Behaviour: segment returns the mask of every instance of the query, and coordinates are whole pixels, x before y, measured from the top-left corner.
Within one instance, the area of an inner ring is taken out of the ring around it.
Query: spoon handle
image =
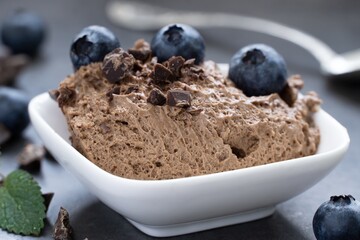
[[[282,24],[264,19],[239,15],[220,13],[188,12],[174,11],[141,3],[121,1],[113,1],[108,4],[106,10],[111,21],[115,23],[130,29],[141,30],[156,30],[168,24],[177,22],[191,25],[195,27],[208,27],[231,28],[259,32],[283,39],[293,43],[305,49],[319,61],[321,66],[325,66],[332,57],[339,56],[329,46],[320,40],[304,32]]]

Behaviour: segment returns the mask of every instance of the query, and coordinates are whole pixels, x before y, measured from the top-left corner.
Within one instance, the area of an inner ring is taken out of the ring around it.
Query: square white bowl
[[[47,148],[64,168],[68,170],[104,203],[117,212],[121,214],[140,230],[149,235],[161,237],[178,235],[235,224],[262,218],[271,215],[274,211],[276,205],[293,197],[303,192],[315,184],[330,172],[341,160],[348,148],[350,140],[346,129],[322,109],[314,115],[315,122],[320,129],[321,139],[318,150],[315,155],[264,165],[219,173],[183,178],[167,180],[138,180],[128,179],[112,175],[98,167],[73,148],[69,140],[69,133],[65,119],[56,102],[49,97],[48,93],[43,93],[32,99],[29,105],[29,111],[32,124]]]

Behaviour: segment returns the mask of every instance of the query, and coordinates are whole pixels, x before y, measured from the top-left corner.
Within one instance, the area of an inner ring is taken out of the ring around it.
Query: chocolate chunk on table
[[[10,139],[11,137],[11,133],[4,125],[0,123],[0,145],[4,143]]]
[[[8,56],[0,56],[0,85],[11,85],[12,83],[23,68],[28,64],[29,60],[25,55],[10,55]]]
[[[65,208],[61,207],[60,206],[60,210],[58,214],[58,217],[54,226],[54,230],[53,235],[54,240],[71,240],[72,238],[72,228],[70,224],[70,221],[69,214]]]
[[[44,147],[33,144],[27,144],[19,155],[18,157],[18,161],[20,165],[20,168],[27,171],[32,173],[39,172],[41,167],[41,160],[44,158],[46,151]]]
[[[54,195],[54,193],[50,192],[48,193],[43,193],[42,196],[44,199],[44,204],[46,208],[45,212],[47,212],[50,204]]]

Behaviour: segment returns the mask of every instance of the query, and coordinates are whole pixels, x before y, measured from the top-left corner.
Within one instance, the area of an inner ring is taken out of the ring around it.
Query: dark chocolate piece
[[[129,49],[128,52],[132,55],[133,55],[134,58],[143,62],[147,61],[150,58],[151,54],[151,50],[149,49]]]
[[[73,105],[75,102],[76,98],[76,94],[75,90],[71,89],[67,87],[63,87],[59,89],[59,95],[57,99],[59,106],[61,107],[65,105]]]
[[[284,88],[283,88],[281,92],[279,92],[279,96],[286,102],[289,107],[292,107],[293,105],[296,101],[298,93],[298,90],[294,88],[291,88],[287,83]]]
[[[55,89],[48,91],[49,96],[54,100],[57,101],[57,97],[58,98],[60,94],[59,90]]]
[[[121,90],[119,86],[116,86],[114,87],[107,92],[106,95],[108,97],[109,101],[112,101],[113,99],[113,94],[118,95],[120,94],[120,90]]]
[[[55,194],[51,192],[49,193],[43,193],[42,196],[44,199],[44,204],[46,208],[45,212],[47,212],[52,199],[54,195]]]
[[[53,236],[54,240],[71,240],[72,238],[72,228],[70,224],[69,214],[65,208],[61,207],[59,212],[58,217],[55,223],[54,228]]]
[[[158,63],[156,64],[155,64],[153,72],[151,72],[150,77],[154,80],[155,84],[165,84],[169,79],[172,75],[172,72],[163,65]]]
[[[172,89],[174,90],[169,90],[167,94],[167,104],[170,106],[186,108],[191,106],[191,95],[188,91],[184,91],[179,89]]]
[[[102,66],[102,70],[108,81],[112,83],[118,83],[123,80],[132,75],[132,70],[135,62],[135,58],[130,54],[125,51],[121,48],[117,48],[105,56]]]
[[[36,173],[40,171],[41,165],[41,161],[44,157],[46,152],[44,147],[33,144],[27,144],[19,155],[18,158],[18,163],[20,164],[20,168],[27,171],[31,173]]]
[[[8,141],[11,137],[11,133],[4,125],[0,123],[0,145]]]
[[[135,86],[129,86],[129,87],[125,92],[125,94],[129,94],[133,92],[137,92],[139,89],[139,87],[134,85]]]
[[[159,105],[161,106],[165,104],[166,102],[166,97],[159,89],[155,88],[150,92],[148,99],[147,97],[147,102],[148,102],[154,105]]]
[[[181,77],[181,69],[185,62],[185,60],[184,58],[180,56],[175,56],[177,57],[171,57],[169,60],[169,69],[173,74],[174,76],[178,78]]]
[[[293,75],[293,76],[289,78],[284,88],[279,93],[279,95],[291,108],[297,99],[298,93],[303,87],[304,85],[304,83],[301,78],[300,75]]]
[[[12,85],[13,82],[24,67],[28,64],[29,60],[29,58],[25,55],[20,54],[18,55],[0,56],[0,85]]]

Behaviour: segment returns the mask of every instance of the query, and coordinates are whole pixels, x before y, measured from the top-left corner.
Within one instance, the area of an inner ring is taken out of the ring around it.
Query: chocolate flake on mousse
[[[163,65],[158,63],[156,65],[155,63],[154,70],[151,72],[150,77],[151,78],[152,78],[155,84],[164,84],[169,81],[171,76],[172,76],[172,72],[167,68]]]
[[[181,69],[183,66],[185,62],[185,60],[184,58],[180,56],[175,56],[177,57],[171,57],[168,62],[169,66],[169,70],[173,73],[174,76],[178,78],[181,77]]]
[[[119,86],[115,86],[115,87],[109,90],[106,94],[106,97],[107,95],[109,101],[112,101],[113,99],[113,94],[118,95],[120,94],[120,88]]]
[[[141,62],[145,62],[149,60],[151,58],[152,52],[150,48],[150,46],[144,39],[140,39],[136,41],[133,48],[129,49],[128,52],[133,55],[135,59],[141,61]]]
[[[48,91],[49,96],[54,100],[57,101],[57,97],[58,98],[60,94],[59,90],[55,89]]]
[[[169,90],[167,94],[167,104],[170,106],[185,108],[187,108],[191,106],[191,95],[188,91],[184,91],[179,89],[172,89],[174,90]]]
[[[118,83],[123,80],[132,75],[132,70],[135,62],[135,58],[130,54],[125,51],[121,48],[117,48],[105,56],[102,66],[102,70],[108,81],[112,83]]]
[[[129,86],[127,90],[126,89],[125,94],[130,94],[130,93],[139,91],[139,86],[133,85],[134,86]]]
[[[147,61],[150,58],[151,54],[151,50],[149,49],[137,49],[131,48],[133,49],[128,49],[128,52],[137,60],[139,60],[143,62]]]
[[[279,96],[291,107],[293,106],[297,99],[298,93],[303,87],[303,81],[302,81],[300,76],[299,75],[295,75],[291,77],[290,77],[287,82],[285,86],[281,92],[279,92]]]
[[[159,105],[161,106],[165,104],[166,102],[166,97],[159,89],[155,88],[150,92],[148,99],[147,97],[147,102],[148,102],[154,105]]]
[[[72,89],[67,87],[61,87],[59,90],[59,94],[57,98],[58,103],[60,107],[62,107],[66,105],[73,105],[75,102],[76,98],[76,94],[75,90]]]

